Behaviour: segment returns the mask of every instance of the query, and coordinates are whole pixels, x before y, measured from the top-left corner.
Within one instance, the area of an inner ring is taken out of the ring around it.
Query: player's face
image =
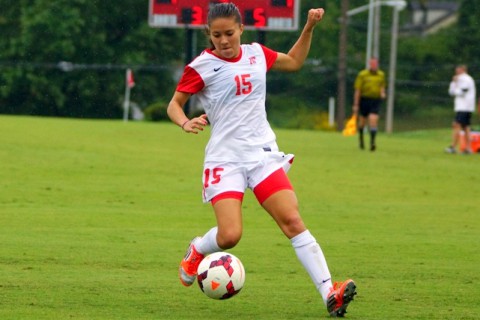
[[[243,32],[243,25],[236,22],[234,18],[218,18],[212,21],[209,26],[210,38],[215,48],[214,53],[221,57],[229,59],[238,57],[240,53],[241,35]]]

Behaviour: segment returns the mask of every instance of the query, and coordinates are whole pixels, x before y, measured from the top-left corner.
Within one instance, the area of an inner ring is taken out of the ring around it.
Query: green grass
[[[202,319],[221,318],[244,319],[329,319],[318,294],[297,259],[289,242],[248,191],[244,203],[244,238],[231,252],[242,258],[247,274],[245,287],[237,297],[227,301],[216,301],[206,298],[197,287],[183,288],[176,277],[178,264],[190,239],[205,232],[215,222],[210,206],[201,204],[201,176],[204,147],[209,134],[188,135],[172,124],[163,124],[0,116],[0,319]],[[480,235],[480,160],[479,156],[445,155],[442,151],[449,141],[450,129],[412,132],[378,136],[378,152],[358,151],[355,138],[329,132],[276,130],[281,150],[296,154],[295,164],[289,174],[297,192],[304,221],[321,244],[335,281],[353,277],[358,284],[358,295],[349,308],[348,319],[477,319],[480,313],[479,295]]]

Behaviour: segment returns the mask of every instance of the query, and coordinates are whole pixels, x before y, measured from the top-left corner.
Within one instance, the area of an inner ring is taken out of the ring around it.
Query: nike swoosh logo
[[[332,280],[330,279],[332,278],[328,278],[328,279],[322,281],[322,284],[327,282]]]
[[[223,66],[223,65],[217,68],[212,69],[215,71],[213,72],[215,72],[219,71]]]

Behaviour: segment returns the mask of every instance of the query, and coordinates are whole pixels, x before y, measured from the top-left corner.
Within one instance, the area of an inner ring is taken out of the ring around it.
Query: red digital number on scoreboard
[[[241,12],[245,29],[276,30],[298,30],[298,18],[299,0],[240,0],[235,2]],[[153,27],[176,27],[203,28],[206,24],[207,16],[210,5],[223,2],[229,2],[229,0],[220,0],[216,1],[202,0],[150,0],[149,5],[149,24]]]

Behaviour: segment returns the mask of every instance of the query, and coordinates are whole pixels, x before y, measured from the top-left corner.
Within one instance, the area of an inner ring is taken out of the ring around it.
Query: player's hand
[[[313,28],[317,23],[321,21],[325,12],[323,8],[319,8],[315,9],[311,9],[309,10],[306,24],[309,27]]]
[[[208,124],[207,117],[206,113],[201,115],[201,116],[188,120],[182,127],[183,130],[188,133],[198,134],[199,131],[203,131],[205,126]]]

